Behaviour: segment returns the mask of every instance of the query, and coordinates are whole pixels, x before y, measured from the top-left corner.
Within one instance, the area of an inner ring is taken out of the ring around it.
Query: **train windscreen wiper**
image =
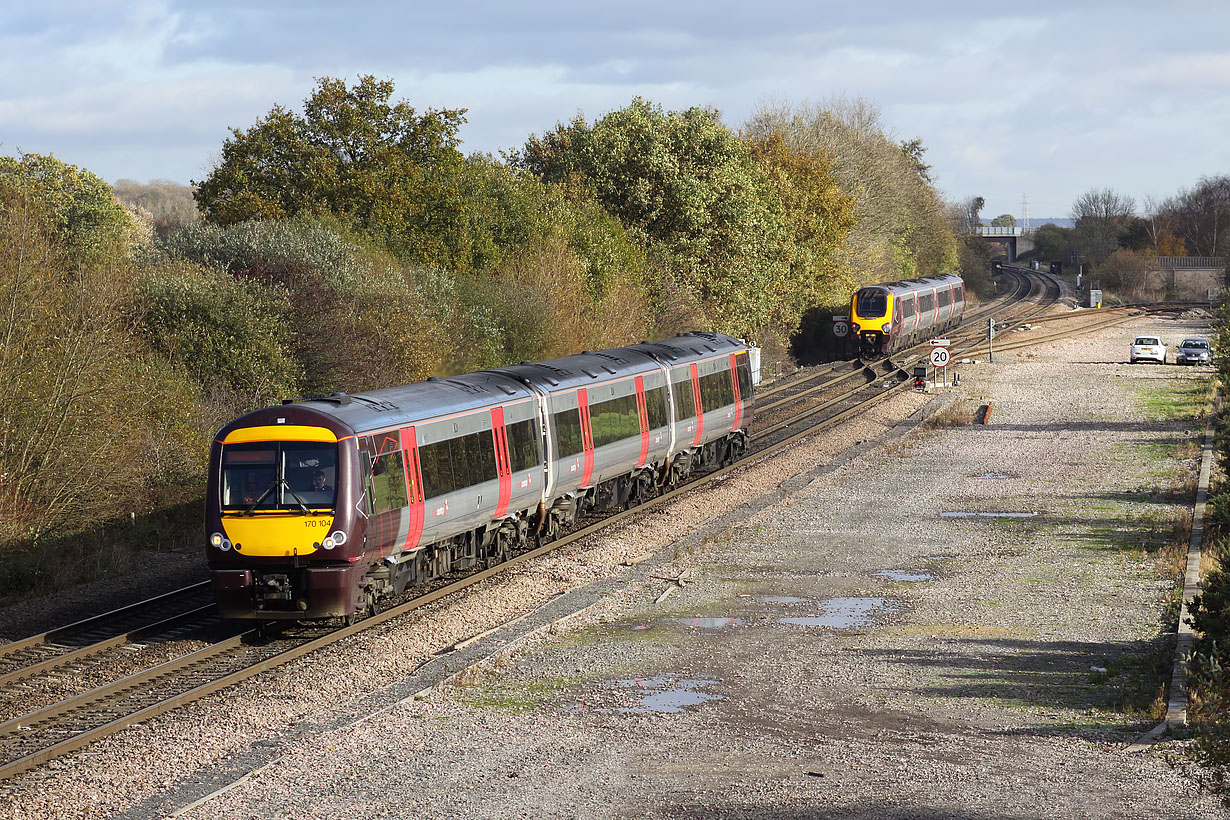
[[[282,486],[291,494],[299,505],[303,514],[310,514],[310,510],[306,504],[301,498],[283,477],[281,481]]]
[[[275,478],[270,484],[252,504],[244,510],[244,515],[252,515],[255,509],[279,483],[279,479]]]

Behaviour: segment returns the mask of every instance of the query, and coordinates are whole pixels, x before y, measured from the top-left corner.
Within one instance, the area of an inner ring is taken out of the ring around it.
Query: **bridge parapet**
[[[1194,269],[1211,270],[1224,269],[1226,265],[1226,257],[1192,257],[1160,256],[1147,259],[1151,265],[1157,269]]]

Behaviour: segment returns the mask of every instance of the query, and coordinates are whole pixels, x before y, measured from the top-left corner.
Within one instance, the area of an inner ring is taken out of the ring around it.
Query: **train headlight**
[[[331,549],[337,546],[341,546],[346,543],[347,537],[345,532],[338,530],[330,534],[322,543],[325,549]]]
[[[886,334],[890,332],[892,324],[891,322],[885,322],[882,327],[882,332]]]
[[[333,549],[336,545],[335,541],[332,536],[328,536],[322,540],[321,545],[324,549],[329,550]]]
[[[211,545],[225,552],[231,550],[231,542],[221,533],[212,533],[209,540]]]

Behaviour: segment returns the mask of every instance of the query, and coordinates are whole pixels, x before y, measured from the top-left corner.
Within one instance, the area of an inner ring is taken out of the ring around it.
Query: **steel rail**
[[[202,619],[216,612],[216,604],[210,604],[175,615],[158,622],[101,641],[86,645],[66,654],[54,656],[43,661],[16,669],[0,675],[0,686],[6,686],[14,682],[43,673],[132,642],[136,639],[151,636],[194,619]]]
[[[2,645],[0,645],[0,660],[6,659],[19,652],[45,644],[65,639],[75,633],[80,633],[99,628],[121,617],[129,617],[143,610],[172,601],[178,597],[188,597],[192,594],[208,590],[209,582],[205,581],[175,590],[94,616],[42,633]]]

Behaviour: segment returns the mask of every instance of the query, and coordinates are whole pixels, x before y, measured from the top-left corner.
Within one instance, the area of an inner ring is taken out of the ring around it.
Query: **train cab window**
[[[333,508],[336,492],[337,445],[332,443],[284,441],[234,444],[224,445],[222,454],[221,505],[224,510],[276,511],[326,509]],[[317,473],[323,474],[325,481],[322,487],[315,477]]]
[[[540,454],[538,428],[537,419],[529,419],[519,422],[514,422],[506,425],[506,435],[508,443],[510,462],[512,471],[517,472],[528,470],[541,465],[542,459]]]
[[[557,459],[563,458],[580,453],[583,449],[583,442],[580,418],[579,407],[569,410],[561,411],[552,415],[553,424],[555,429],[555,440],[558,450],[553,456]]]
[[[695,416],[695,403],[692,383],[689,377],[685,376],[685,379],[674,383],[675,412],[675,421],[679,422]]]
[[[882,290],[875,288],[865,288],[858,291],[856,302],[858,316],[866,319],[885,317],[887,310],[887,294]]]

